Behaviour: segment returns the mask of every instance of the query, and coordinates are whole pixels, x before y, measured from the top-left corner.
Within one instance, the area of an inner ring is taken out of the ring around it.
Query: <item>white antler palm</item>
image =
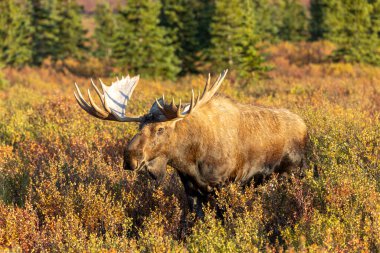
[[[77,101],[80,106],[87,112],[91,115],[101,119],[108,120],[124,122],[139,122],[142,120],[141,117],[129,117],[125,115],[128,102],[131,98],[133,92],[139,80],[139,76],[132,77],[132,79],[128,76],[114,82],[109,86],[105,85],[99,78],[103,94],[91,79],[91,82],[102,103],[102,108],[96,105],[92,97],[89,88],[88,91],[89,103],[84,99],[77,84],[75,82],[76,91],[74,94]]]

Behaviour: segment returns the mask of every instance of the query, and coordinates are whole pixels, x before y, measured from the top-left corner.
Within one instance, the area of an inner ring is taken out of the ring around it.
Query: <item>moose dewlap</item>
[[[203,93],[195,96],[193,90],[190,103],[185,105],[165,102],[164,97],[155,101],[149,112],[143,116],[135,117],[126,116],[125,112],[127,104],[138,81],[138,77],[130,78],[129,76],[115,82],[109,87],[101,83],[102,92],[91,82],[102,103],[101,107],[97,106],[88,89],[89,104],[83,97],[77,85],[75,96],[79,104],[86,112],[100,119],[127,122],[139,122],[141,131],[133,137],[126,148],[124,158],[124,168],[130,170],[139,170],[146,169],[156,178],[161,179],[165,174],[167,164],[173,167],[178,173],[182,181],[189,200],[190,208],[200,214],[201,206],[213,188],[230,181],[236,181],[244,184],[252,180],[256,175],[268,175],[274,172],[287,172],[293,167],[300,165],[303,159],[307,133],[307,129],[304,122],[299,116],[284,109],[277,109],[237,103],[228,98],[221,96],[214,96],[226,75],[226,69],[212,85],[209,74]]]

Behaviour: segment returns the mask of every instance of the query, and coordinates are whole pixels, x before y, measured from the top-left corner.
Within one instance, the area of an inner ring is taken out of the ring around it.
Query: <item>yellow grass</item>
[[[181,211],[187,207],[182,186],[173,170],[160,187],[145,175],[136,175],[122,170],[122,152],[128,141],[138,131],[134,124],[104,122],[90,117],[76,105],[73,95],[73,84],[75,80],[83,86],[89,87],[89,79],[56,72],[47,67],[37,69],[27,68],[21,70],[7,69],[1,71],[7,82],[0,85],[0,251],[107,252],[140,251],[209,252],[240,252],[284,251],[337,252],[380,251],[380,118],[380,68],[342,64],[298,63],[296,48],[289,45],[290,57],[281,53],[270,60],[276,66],[267,79],[252,82],[244,86],[234,82],[233,73],[222,88],[221,92],[241,102],[288,108],[302,116],[309,126],[308,165],[305,178],[294,176],[287,180],[281,180],[275,177],[259,187],[248,187],[243,193],[236,184],[219,191],[218,196],[207,209],[204,221],[191,222],[192,218],[187,216],[187,224],[181,222]],[[145,113],[155,99],[164,92],[169,96],[189,98],[191,87],[202,87],[204,77],[188,76],[175,83],[142,80],[135,92],[129,109],[132,114]],[[225,208],[227,212],[223,221],[215,219],[215,205]]]

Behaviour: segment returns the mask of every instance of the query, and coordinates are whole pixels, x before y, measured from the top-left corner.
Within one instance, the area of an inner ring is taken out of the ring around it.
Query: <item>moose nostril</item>
[[[123,166],[124,170],[130,170],[132,171],[136,169],[137,167],[137,162],[134,160],[126,160],[125,159],[124,164]]]

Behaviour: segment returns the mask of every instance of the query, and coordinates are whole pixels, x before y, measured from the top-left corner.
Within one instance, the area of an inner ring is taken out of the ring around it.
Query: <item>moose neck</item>
[[[202,134],[201,129],[201,122],[198,122],[197,117],[191,116],[176,123],[175,130],[174,129],[175,134],[171,141],[171,143],[169,146],[170,152],[167,153],[168,157],[168,164],[180,172],[187,174],[189,168],[194,165],[197,158],[197,154],[199,154],[199,146],[203,139],[199,136]]]

